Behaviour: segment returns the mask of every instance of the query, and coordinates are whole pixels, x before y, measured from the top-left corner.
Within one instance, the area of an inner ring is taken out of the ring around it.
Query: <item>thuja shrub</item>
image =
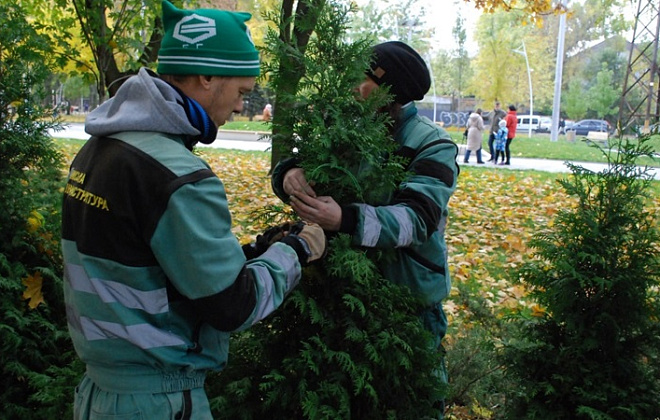
[[[378,262],[390,257],[386,252],[369,252],[351,246],[350,237],[341,234],[331,238],[327,259],[304,270],[302,281],[278,311],[245,333],[235,336],[232,342],[228,367],[218,376],[210,377],[208,388],[214,415],[222,419],[418,419],[439,414],[433,404],[446,391],[433,373],[440,364],[441,355],[431,349],[432,336],[424,329],[417,313],[421,305],[409,290],[383,279],[378,269]],[[339,203],[354,200],[375,204],[393,191],[405,174],[402,163],[391,154],[396,145],[387,132],[387,117],[375,111],[387,101],[386,93],[357,101],[353,90],[363,79],[372,54],[366,41],[347,42],[343,37],[349,9],[329,3],[323,8],[309,13],[319,13],[315,32],[304,52],[283,46],[278,36],[269,36],[273,50],[286,55],[286,61],[304,69],[296,91],[288,93],[289,97],[278,97],[277,104],[288,103],[291,107],[276,107],[274,124],[287,124],[285,128],[273,132],[294,134],[281,134],[276,143],[285,144],[284,154],[298,157],[319,194],[331,194]],[[278,63],[272,63],[271,83],[286,84]],[[371,168],[358,178],[352,174],[362,164]]]
[[[288,419],[417,419],[434,410],[431,405],[438,397],[437,380],[430,374],[439,362],[437,354],[426,351],[430,338],[414,314],[415,300],[408,291],[380,278],[371,260],[363,253],[348,247],[349,241],[345,235],[333,239],[333,253],[328,264],[342,267],[331,276],[321,266],[306,270],[303,282],[278,312],[233,341],[229,367],[210,382],[215,384],[211,390],[214,413],[220,419],[257,419],[261,418]]]
[[[0,330],[0,419],[50,419],[71,417],[73,381],[82,371],[73,364],[73,350],[67,335],[61,283],[62,266],[59,249],[59,204],[61,200],[61,158],[47,131],[56,124],[47,118],[48,111],[39,107],[43,96],[39,90],[48,72],[49,43],[28,24],[20,3],[4,2],[0,4],[0,131],[0,271],[0,311],[2,315]]]
[[[510,419],[604,419],[611,420],[652,419],[660,417],[660,347],[659,298],[660,274],[659,233],[656,215],[648,212],[645,206],[652,177],[647,169],[634,166],[638,157],[652,155],[647,136],[638,141],[618,141],[607,154],[609,165],[603,172],[596,173],[571,164],[572,176],[560,181],[567,193],[577,199],[577,204],[559,212],[553,225],[537,233],[532,242],[537,258],[524,265],[518,276],[545,311],[544,316],[522,322],[518,334],[506,342],[503,358],[507,375],[520,384],[520,388],[508,395],[507,412]]]

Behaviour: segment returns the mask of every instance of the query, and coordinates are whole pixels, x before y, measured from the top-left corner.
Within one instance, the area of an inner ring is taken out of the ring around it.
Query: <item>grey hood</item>
[[[85,122],[85,131],[89,134],[95,136],[109,136],[118,132],[131,131],[149,131],[176,135],[197,136],[201,132],[191,125],[181,104],[181,95],[171,86],[151,73],[147,69],[141,68],[137,75],[131,77],[120,87],[115,96],[102,104],[88,115]]]

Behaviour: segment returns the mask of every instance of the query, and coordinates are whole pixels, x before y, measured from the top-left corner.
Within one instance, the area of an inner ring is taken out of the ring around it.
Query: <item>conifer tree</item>
[[[60,217],[58,205],[61,201],[62,159],[47,130],[58,127],[49,110],[42,105],[45,94],[43,87],[50,70],[49,64],[53,54],[49,40],[28,17],[21,2],[0,2],[0,196],[2,200],[0,211],[0,310],[2,317],[0,325],[0,419],[41,420],[71,418],[71,392],[83,370],[81,365],[76,363],[72,345],[68,336],[62,292],[62,268],[59,245]]]
[[[260,324],[233,338],[228,368],[209,382],[211,402],[217,418],[246,419],[418,419],[439,414],[432,404],[445,391],[432,372],[440,362],[438,354],[430,348],[431,338],[415,312],[420,305],[409,290],[383,279],[377,265],[388,254],[353,248],[347,235],[339,234],[330,240],[328,256],[322,263],[305,268],[301,283],[280,309]],[[304,53],[290,49],[271,33],[269,42],[277,58],[285,54],[288,61],[304,68],[304,75],[294,96],[283,101],[296,105],[286,109],[276,109],[279,123],[289,126],[280,133],[296,133],[278,143],[289,145],[282,153],[298,157],[318,194],[330,194],[339,202],[359,201],[376,204],[394,190],[405,175],[403,162],[391,155],[396,145],[387,132],[389,117],[376,111],[389,99],[386,90],[363,101],[356,99],[354,88],[363,80],[371,58],[369,43],[365,40],[346,42],[343,36],[350,10],[335,3],[320,10],[315,34]],[[270,63],[271,84],[288,83],[276,72],[279,63]],[[350,169],[370,167],[357,178]]]
[[[517,276],[531,291],[531,295],[546,310],[542,318],[522,320],[520,331],[507,341],[503,355],[507,376],[520,386],[516,394],[508,396],[508,419],[604,419],[611,420],[654,419],[660,414],[660,323],[660,297],[658,293],[660,282],[660,235],[656,215],[650,214],[645,206],[652,178],[647,168],[638,168],[635,164],[638,157],[653,154],[647,138],[614,142],[613,151],[604,152],[608,158],[608,168],[599,173],[571,164],[572,177],[559,181],[568,194],[576,199],[558,214],[553,225],[538,233],[532,242],[538,258],[526,264]]]

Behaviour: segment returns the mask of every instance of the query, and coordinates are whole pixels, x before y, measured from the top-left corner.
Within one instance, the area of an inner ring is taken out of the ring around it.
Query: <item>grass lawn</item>
[[[515,137],[510,147],[511,149],[512,157],[548,159],[577,162],[594,162],[607,163],[606,157],[600,149],[593,142],[587,141],[585,137],[579,137],[573,142],[567,141],[565,136],[559,136],[558,140],[554,142],[550,140],[550,136],[546,134],[536,134],[529,138],[526,133]],[[657,156],[657,159],[641,158],[638,164],[656,167],[660,167],[660,135],[654,135],[648,143],[653,149]],[[450,132],[454,140],[458,143],[464,143],[461,133],[456,133]],[[609,141],[609,147],[616,147],[618,139],[611,137]],[[488,150],[488,145],[487,136],[484,136],[483,146],[483,150]],[[603,150],[608,150],[606,146]]]

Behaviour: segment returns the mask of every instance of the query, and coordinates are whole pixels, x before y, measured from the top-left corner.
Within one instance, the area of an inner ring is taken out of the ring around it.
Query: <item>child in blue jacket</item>
[[[505,161],[505,151],[508,132],[505,119],[499,122],[499,129],[496,134],[495,139],[495,156],[493,162],[495,164],[497,164],[498,158],[500,156],[502,157],[500,165],[504,165]]]

